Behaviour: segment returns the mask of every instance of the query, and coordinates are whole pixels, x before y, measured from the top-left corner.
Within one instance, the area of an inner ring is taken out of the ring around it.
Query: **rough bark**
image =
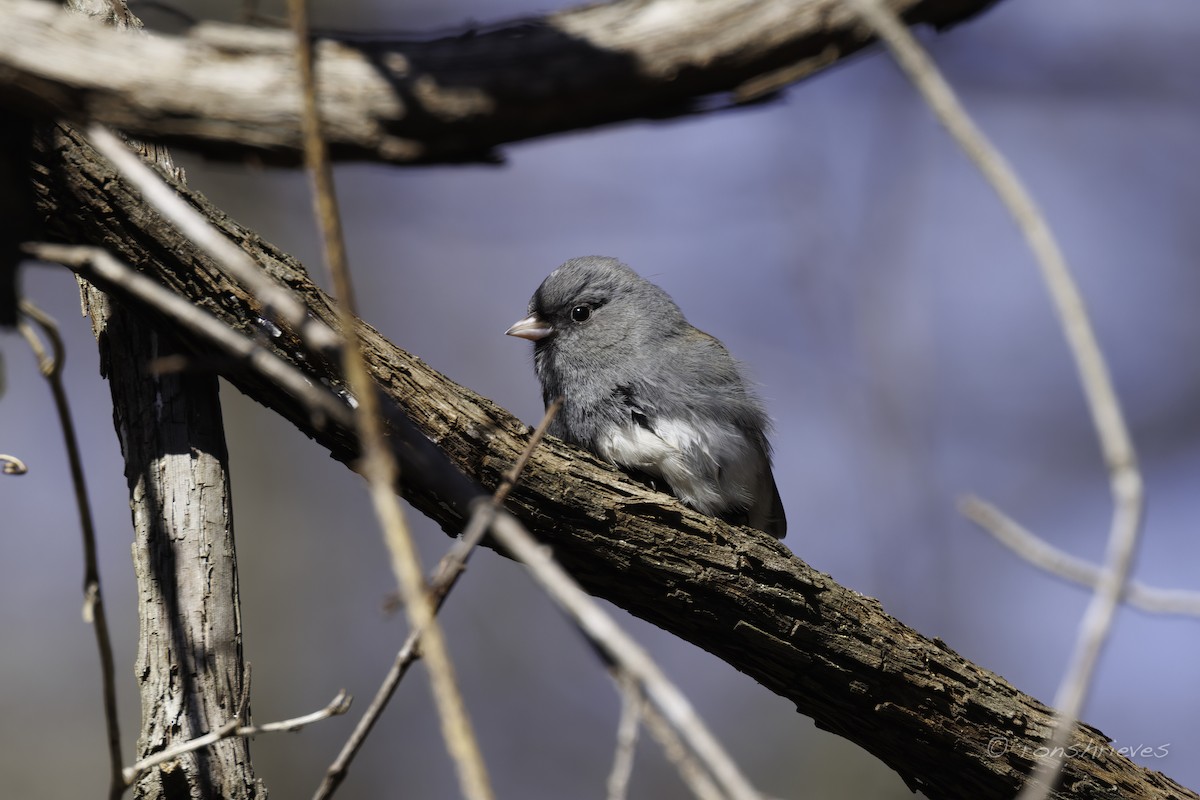
[[[112,391],[115,423],[125,459],[134,527],[133,557],[138,588],[139,640],[136,669],[142,708],[142,729],[138,742],[139,759],[214,729],[236,715],[243,692],[243,668],[236,566],[225,446],[216,377],[207,373],[153,376],[147,369],[151,360],[182,352],[176,337],[145,316],[104,298],[88,286],[88,302],[100,342],[102,363]],[[261,797],[266,795],[253,773],[247,740],[232,737],[146,773],[135,786],[136,797],[206,800]]]
[[[587,454],[550,438],[537,452],[508,503],[512,509],[589,590],[715,654],[792,703],[817,724],[864,746],[929,798],[1011,798],[1023,782],[1049,729],[1051,710],[991,672],[962,658],[941,641],[924,637],[885,613],[878,602],[842,587],[796,558],[786,546],[763,534],[705,517],[632,480]],[[40,154],[40,208],[63,240],[103,242],[119,257],[247,334],[259,332],[259,303],[140,202],[111,171],[77,142],[66,136]],[[494,486],[522,449],[529,429],[496,405],[446,378],[362,325],[369,365],[385,394],[465,474],[485,487]],[[1104,734],[1083,724],[1074,735],[1057,798],[1198,798],[1193,792],[1111,750]],[[281,282],[293,288],[318,317],[335,324],[327,299],[308,279],[299,263],[232,221],[193,192],[190,200]],[[254,399],[282,414],[342,461],[354,459],[351,432],[333,427],[319,428],[301,406],[240,363],[225,363],[223,375]],[[407,470],[403,492],[414,505],[453,533],[462,527],[465,509],[459,488],[447,490],[419,470]],[[287,331],[259,340],[308,373],[314,385],[343,386],[337,366],[313,356]]]
[[[404,163],[497,160],[496,147],[523,139],[630,119],[663,119],[759,101],[863,48],[872,39],[840,0],[748,0],[726,3],[697,0],[621,0],[418,41],[323,38],[316,47],[321,116],[333,157]],[[187,36],[134,36],[87,25],[37,0],[0,1],[0,102],[46,118],[103,121],[142,139],[183,146],[213,157],[246,157],[293,164],[301,162],[301,103],[289,32],[224,25],[198,25]],[[978,14],[996,0],[892,0],[908,22],[944,28]]]
[[[80,286],[100,349],[101,370],[110,383],[115,426],[124,459],[134,530],[133,556],[138,592],[139,640],[136,669],[142,713],[139,759],[215,729],[237,714],[243,695],[244,665],[227,453],[215,374],[154,375],[150,362],[183,352],[183,345],[171,330],[113,299],[96,286],[83,282]],[[266,796],[254,774],[246,738],[230,738],[144,773],[134,786],[135,796],[144,800],[244,800]],[[140,24],[121,3],[72,0],[73,10],[121,26]],[[141,150],[164,173],[181,182],[167,151],[151,146]],[[98,29],[97,20],[79,19]]]

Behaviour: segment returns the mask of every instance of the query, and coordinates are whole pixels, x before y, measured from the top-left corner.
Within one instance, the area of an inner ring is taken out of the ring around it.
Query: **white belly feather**
[[[715,514],[733,508],[743,508],[749,505],[757,476],[757,455],[741,435],[723,428],[707,425],[697,425],[689,420],[656,419],[654,432],[632,421],[615,429],[595,443],[599,454],[615,464],[642,471],[665,480],[677,496],[686,504],[704,513]]]

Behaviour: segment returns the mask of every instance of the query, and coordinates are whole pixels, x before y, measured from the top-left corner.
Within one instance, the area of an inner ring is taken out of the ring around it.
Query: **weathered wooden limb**
[[[420,163],[497,160],[496,148],[515,141],[632,119],[664,119],[759,101],[861,49],[871,41],[866,28],[836,0],[748,0],[726,3],[697,0],[619,0],[422,40],[319,39],[315,51],[324,131],[334,158]],[[180,146],[212,157],[245,158],[293,164],[301,162],[301,96],[288,31],[202,23],[183,36],[135,35],[97,27],[37,0],[0,0],[0,103],[46,119],[101,121],[145,140]],[[943,28],[975,16],[997,0],[895,0],[893,4],[909,23]]]

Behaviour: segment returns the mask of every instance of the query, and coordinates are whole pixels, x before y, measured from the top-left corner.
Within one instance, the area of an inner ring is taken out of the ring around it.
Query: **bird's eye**
[[[589,319],[592,313],[592,307],[585,305],[575,306],[571,311],[571,318],[574,322],[579,323],[585,322]]]

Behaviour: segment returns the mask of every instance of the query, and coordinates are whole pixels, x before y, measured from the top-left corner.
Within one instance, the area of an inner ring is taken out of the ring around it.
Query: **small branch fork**
[[[561,406],[560,397],[548,407],[541,422],[533,432],[522,454],[505,475],[489,501],[477,503],[461,537],[439,563],[429,584],[428,595],[430,605],[436,614],[464,570],[468,558],[485,535],[496,513],[506,499]],[[367,709],[330,767],[314,795],[313,800],[324,800],[332,795],[344,780],[351,764],[411,665],[421,657],[420,645],[424,629],[413,628]]]
[[[319,721],[345,713],[351,705],[351,697],[342,689],[325,707],[303,716],[259,725],[242,725],[249,702],[250,673],[247,667],[242,695],[235,715],[225,724],[204,735],[171,746],[148,757],[121,771],[124,788],[132,785],[140,775],[150,769],[230,737],[252,737],[263,733],[292,732]]]
[[[491,525],[491,532],[502,548],[529,568],[534,579],[559,605],[587,638],[621,674],[636,682],[638,689],[679,735],[690,752],[698,759],[725,796],[734,800],[757,800],[760,796],[704,724],[684,695],[666,677],[644,649],[619,627],[597,602],[590,598],[568,574],[515,518],[499,510]]]

